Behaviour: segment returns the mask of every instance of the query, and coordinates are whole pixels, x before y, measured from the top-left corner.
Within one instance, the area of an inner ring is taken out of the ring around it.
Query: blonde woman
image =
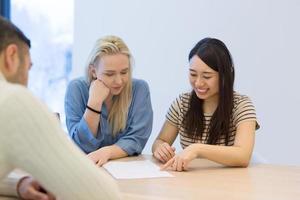
[[[151,133],[153,120],[153,114],[150,97],[149,88],[145,81],[132,78],[132,56],[127,46],[120,37],[113,36],[107,36],[97,41],[90,55],[86,68],[86,77],[73,80],[68,86],[65,99],[65,104],[66,120],[68,131],[71,137],[75,142],[88,156],[96,165],[101,166],[109,160],[133,155],[137,155],[141,153]]]

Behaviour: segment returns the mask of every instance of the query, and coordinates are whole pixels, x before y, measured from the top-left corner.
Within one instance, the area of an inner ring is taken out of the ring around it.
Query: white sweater
[[[61,128],[56,117],[24,87],[17,85],[8,83],[0,72],[0,179],[3,179],[11,171],[16,168],[22,169],[29,173],[42,184],[45,188],[53,193],[60,199],[67,200],[120,199],[120,194],[114,179],[101,168],[97,168],[68,138]],[[13,181],[7,179],[0,186],[1,194],[7,194],[10,190],[15,190]]]

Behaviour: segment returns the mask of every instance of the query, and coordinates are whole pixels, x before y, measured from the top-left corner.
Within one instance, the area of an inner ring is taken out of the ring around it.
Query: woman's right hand
[[[159,144],[157,148],[155,150],[153,154],[155,158],[162,162],[162,163],[166,163],[167,162],[172,158],[175,156],[175,147],[171,147],[167,142],[162,142],[164,143]]]
[[[110,92],[109,88],[108,88],[102,80],[97,79],[93,81],[92,80],[89,91],[89,96],[88,105],[95,109],[100,107],[105,100],[108,96]]]

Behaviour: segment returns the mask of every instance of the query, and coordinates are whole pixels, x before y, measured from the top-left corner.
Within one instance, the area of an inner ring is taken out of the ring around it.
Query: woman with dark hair
[[[255,108],[249,98],[234,91],[234,67],[230,52],[222,41],[212,38],[205,38],[198,42],[189,55],[189,78],[193,91],[181,94],[172,104],[166,116],[166,120],[159,134],[152,147],[154,157],[165,164],[163,168],[171,167],[175,171],[180,171],[187,170],[189,162],[198,157],[204,158],[229,166],[247,167],[249,163],[254,146],[255,134],[255,130],[259,128],[257,122]],[[175,155],[175,148],[171,146],[179,133],[180,141],[183,151]]]

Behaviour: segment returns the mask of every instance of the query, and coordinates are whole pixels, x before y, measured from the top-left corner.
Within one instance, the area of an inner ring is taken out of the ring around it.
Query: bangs
[[[216,51],[215,52],[215,48],[213,48],[208,45],[202,45],[198,50],[196,54],[204,63],[214,70],[218,72],[219,72],[219,66],[218,68],[220,62],[219,57]]]

